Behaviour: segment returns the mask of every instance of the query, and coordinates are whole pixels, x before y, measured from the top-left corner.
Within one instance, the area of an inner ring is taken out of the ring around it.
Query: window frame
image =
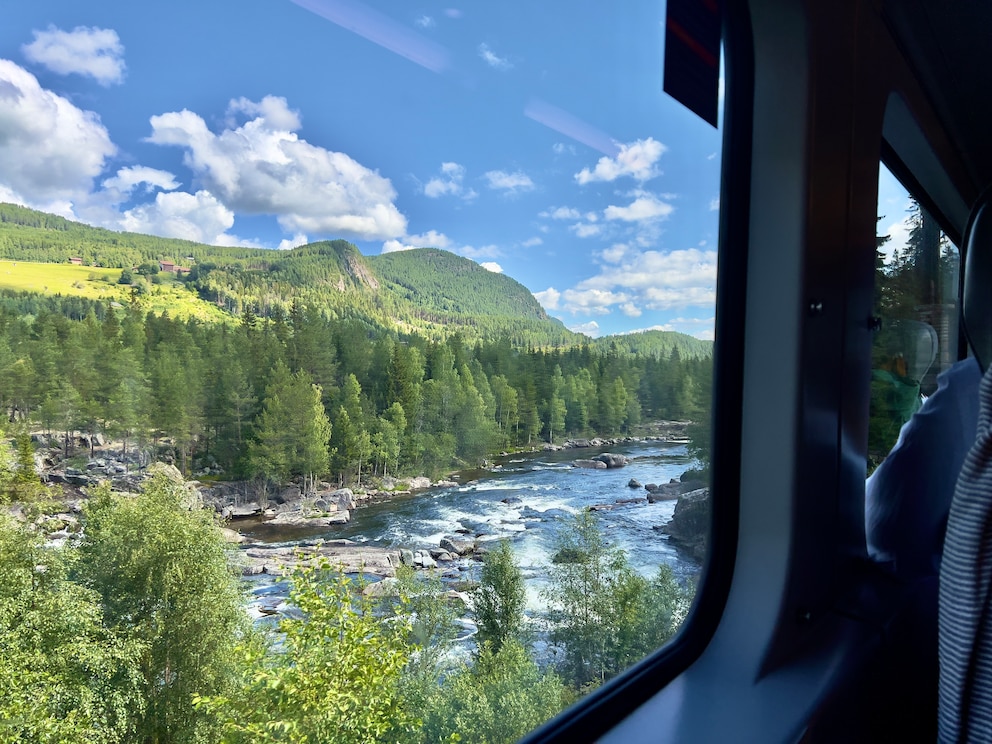
[[[593,740],[602,735],[681,674],[702,655],[719,625],[729,595],[737,550],[743,393],[746,280],[748,259],[747,240],[738,239],[729,247],[729,236],[745,236],[749,233],[754,54],[750,18],[743,3],[726,3],[723,8],[722,37],[725,77],[719,225],[718,274],[716,297],[711,441],[711,523],[706,556],[693,606],[676,637],[657,651],[600,687],[522,739],[521,744],[545,744]]]

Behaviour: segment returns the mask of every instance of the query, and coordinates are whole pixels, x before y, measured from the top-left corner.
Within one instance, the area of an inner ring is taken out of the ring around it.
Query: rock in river
[[[709,488],[700,488],[679,496],[672,519],[666,524],[655,528],[668,535],[671,542],[689,554],[697,561],[702,562],[706,555],[710,521],[710,511]]]

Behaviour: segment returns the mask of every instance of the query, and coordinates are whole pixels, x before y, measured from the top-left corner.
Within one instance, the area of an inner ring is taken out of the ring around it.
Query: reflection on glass
[[[902,426],[936,388],[936,376],[956,361],[958,338],[958,287],[959,253],[928,212],[905,192],[883,166],[880,173],[879,224],[876,253],[875,315],[878,320],[873,347],[868,456],[870,472],[883,459],[896,441]],[[896,215],[880,213],[891,209]]]

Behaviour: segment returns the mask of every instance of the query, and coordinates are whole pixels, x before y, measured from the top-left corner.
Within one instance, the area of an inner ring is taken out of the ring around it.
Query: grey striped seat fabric
[[[987,370],[980,385],[978,426],[975,444],[966,457],[959,476],[949,515],[940,574],[939,603],[939,710],[938,729],[940,742],[992,742],[992,560],[992,376]]]

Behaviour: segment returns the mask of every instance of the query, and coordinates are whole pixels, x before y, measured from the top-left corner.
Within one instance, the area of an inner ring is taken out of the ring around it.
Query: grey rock
[[[439,544],[442,549],[460,556],[465,556],[471,554],[476,549],[476,545],[474,541],[454,539],[446,537],[441,539]]]
[[[607,468],[617,468],[626,466],[629,462],[629,459],[624,455],[612,453],[603,453],[592,458],[593,460],[605,463]]]
[[[267,524],[279,526],[310,528],[324,527],[333,525],[346,523],[350,521],[350,512],[340,512],[317,516],[309,514],[305,514],[299,510],[279,512]]]
[[[702,488],[680,495],[672,518],[667,524],[654,528],[669,536],[669,541],[701,563],[706,556],[708,535],[710,524],[710,494],[708,488]]]
[[[572,465],[577,468],[600,469],[607,469],[608,467],[606,463],[599,460],[591,459],[578,459],[573,461]]]

